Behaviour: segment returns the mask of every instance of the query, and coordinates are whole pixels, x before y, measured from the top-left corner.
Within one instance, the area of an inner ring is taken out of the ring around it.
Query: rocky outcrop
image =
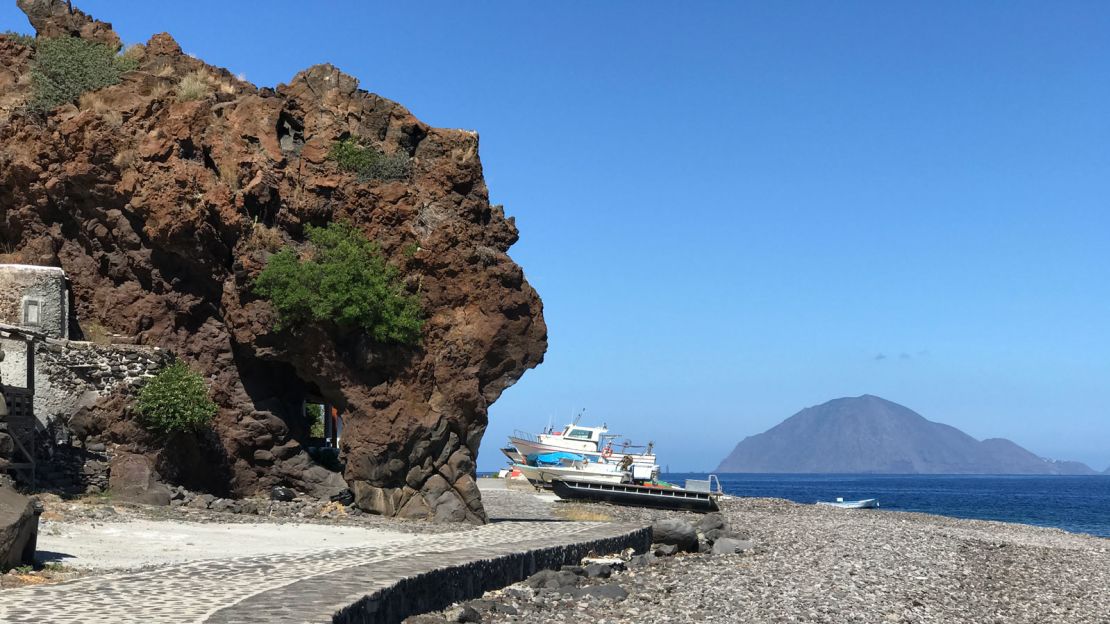
[[[359,89],[357,80],[328,65],[312,67],[275,89],[258,88],[185,54],[169,35],[161,34],[129,53],[140,65],[115,84],[38,118],[20,108],[17,99],[27,97],[32,51],[11,37],[0,41],[0,249],[15,250],[0,261],[59,266],[69,274],[79,328],[125,336],[132,343],[166,348],[206,375],[220,409],[212,434],[160,441],[140,430],[129,416],[125,398],[111,397],[81,416],[81,427],[128,452],[146,454],[167,481],[219,494],[249,494],[282,484],[323,496],[349,485],[360,508],[377,513],[427,519],[483,521],[485,517],[473,475],[489,405],[526,370],[540,363],[547,345],[541,302],[507,252],[518,236],[513,220],[489,202],[474,132],[430,128],[397,103]],[[324,326],[277,331],[272,306],[252,294],[251,283],[276,248],[303,242],[306,226],[346,220],[376,242],[419,297],[427,319],[419,347],[376,344],[366,337],[342,338]],[[344,411],[343,479],[315,463],[303,450],[309,432],[300,410],[305,395],[319,396]],[[408,178],[384,183],[359,179],[327,159],[333,143],[353,135],[387,153],[409,158]],[[20,0],[40,36],[75,35],[110,42],[111,27],[48,0]],[[196,71],[205,77],[209,93],[193,101],[176,97],[179,81]]]
[[[20,494],[8,486],[0,484],[0,572],[17,566],[33,564],[37,538],[38,524],[38,517],[32,500]]]

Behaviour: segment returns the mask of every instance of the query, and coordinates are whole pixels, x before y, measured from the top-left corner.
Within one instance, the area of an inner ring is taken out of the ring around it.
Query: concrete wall
[[[65,275],[61,268],[24,265],[0,265],[0,323],[24,327],[44,333],[50,337],[62,339],[68,338],[68,295]],[[38,304],[39,319],[37,324],[26,323],[24,318],[27,302],[32,301]]]

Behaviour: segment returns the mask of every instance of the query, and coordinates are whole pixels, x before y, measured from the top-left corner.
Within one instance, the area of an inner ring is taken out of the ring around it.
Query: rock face
[[[82,431],[146,456],[169,482],[219,494],[249,494],[282,484],[323,496],[351,487],[358,505],[369,512],[448,521],[486,519],[473,474],[489,405],[527,370],[541,362],[547,343],[541,301],[506,252],[518,236],[513,220],[489,202],[474,132],[429,128],[396,103],[359,89],[355,79],[328,65],[311,67],[275,89],[260,89],[185,54],[169,35],[162,33],[131,53],[140,63],[118,83],[36,118],[19,107],[28,95],[33,49],[0,35],[0,249],[12,250],[0,262],[59,266],[71,277],[75,320],[81,331],[123,335],[131,343],[164,347],[206,375],[220,409],[212,434],[161,441],[140,430],[129,415],[126,397],[113,397],[81,415]],[[273,307],[253,294],[250,286],[274,250],[304,241],[305,227],[340,220],[352,224],[376,242],[419,297],[427,319],[419,347],[375,344],[367,338],[341,339],[325,326],[276,331]],[[342,478],[317,465],[302,448],[309,435],[301,404],[306,396],[320,397],[343,411]],[[326,155],[336,141],[353,135],[386,153],[408,156],[411,170],[404,181],[369,182],[339,169]],[[41,36],[74,35],[112,42],[111,27],[51,0],[19,0]],[[178,101],[178,82],[194,71],[205,75],[209,92],[197,100]]]
[[[37,538],[38,516],[35,512],[32,501],[9,487],[0,484],[0,572],[17,566],[33,564]]]
[[[1094,474],[1093,470],[1079,462],[1059,462],[1043,459],[1006,439],[989,439],[981,442],[953,427],[927,420],[908,408],[875,396],[864,396],[838,399],[803,410],[766,432],[745,438],[717,468],[718,472],[793,473],[986,474]]]
[[[109,488],[114,498],[124,501],[153,505],[169,505],[172,494],[169,488],[158,480],[149,460],[142,455],[123,453],[113,457],[110,466]]]

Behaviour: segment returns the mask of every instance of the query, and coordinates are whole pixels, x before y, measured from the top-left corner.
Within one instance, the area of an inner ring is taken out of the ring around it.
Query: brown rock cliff
[[[382,514],[442,520],[485,520],[473,468],[491,404],[529,368],[541,363],[547,342],[541,300],[506,252],[519,236],[512,219],[489,201],[474,133],[428,127],[397,103],[359,89],[356,80],[327,65],[312,67],[275,89],[258,88],[185,54],[168,34],[160,34],[132,52],[141,63],[121,81],[41,117],[25,111],[33,49],[0,35],[0,253],[0,261],[61,266],[73,281],[75,314],[86,333],[92,326],[169,349],[207,375],[220,410],[212,436],[166,442],[142,432],[127,416],[126,399],[117,398],[100,407],[101,426],[114,441],[150,453],[164,478],[196,488],[243,495],[282,483],[323,496],[343,487],[343,480],[312,461],[302,448],[308,433],[299,409],[305,395],[321,396],[344,410],[343,475],[362,508]],[[365,338],[341,339],[319,326],[276,333],[272,306],[251,294],[251,283],[276,248],[303,241],[305,225],[347,220],[376,242],[419,297],[428,320],[419,347],[382,346]],[[411,174],[402,181],[368,182],[342,171],[326,157],[334,141],[350,136],[368,140],[385,153],[411,156]],[[18,0],[41,36],[75,36],[117,42],[111,27],[51,0]],[[180,79],[197,70],[205,75],[210,93],[194,101],[177,101]]]

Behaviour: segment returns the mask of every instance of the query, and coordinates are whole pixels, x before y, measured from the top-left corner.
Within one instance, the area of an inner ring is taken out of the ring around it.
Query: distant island
[[[841,398],[802,410],[766,432],[744,438],[717,468],[717,472],[774,473],[968,474],[1087,475],[1101,474],[1080,462],[1043,459],[1008,439],[996,438],[979,441],[954,427],[930,421],[906,407],[876,396],[864,395],[859,397]]]

